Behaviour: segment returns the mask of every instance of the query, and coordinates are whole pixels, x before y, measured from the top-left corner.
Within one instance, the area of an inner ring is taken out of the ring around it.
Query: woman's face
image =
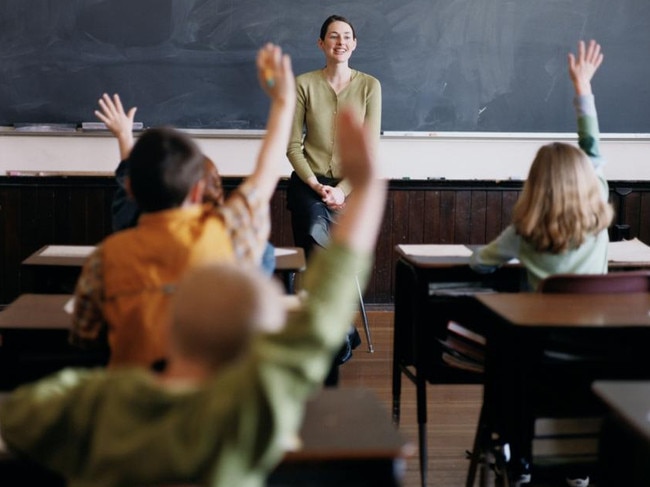
[[[340,21],[334,21],[329,25],[324,39],[319,39],[318,43],[319,47],[323,52],[328,62],[343,63],[347,63],[352,53],[356,48],[356,38],[354,40],[352,28],[347,23]]]

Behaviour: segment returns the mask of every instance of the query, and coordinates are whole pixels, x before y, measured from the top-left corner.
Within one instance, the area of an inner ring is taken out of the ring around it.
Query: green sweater
[[[470,260],[471,267],[478,272],[486,273],[491,272],[512,259],[518,259],[527,271],[529,291],[536,291],[541,281],[552,274],[564,273],[595,274],[607,273],[607,253],[609,241],[607,228],[597,234],[587,236],[581,246],[558,254],[537,251],[517,233],[513,225],[509,225],[496,239],[473,253]],[[606,202],[609,192],[608,184],[603,174],[604,160],[601,156],[599,146],[600,135],[594,95],[584,95],[575,97],[574,104],[576,110],[578,126],[579,146],[589,157],[601,184],[602,197]]]
[[[246,358],[222,371],[208,383],[198,387],[173,390],[163,386],[147,371],[140,369],[86,370],[68,369],[35,383],[18,388],[0,409],[0,432],[11,451],[22,453],[66,477],[69,487],[144,486],[191,482],[211,486],[257,487],[263,485],[267,475],[281,459],[288,445],[292,443],[301,425],[305,402],[321,385],[336,350],[340,347],[358,302],[355,278],[356,270],[363,284],[367,281],[370,259],[335,245],[313,258],[305,275],[305,285],[308,295],[301,310],[291,315],[282,333],[257,336]]]
[[[316,176],[340,177],[340,163],[335,149],[336,133],[336,118],[338,110],[344,107],[352,107],[357,116],[369,126],[372,133],[376,135],[376,145],[379,141],[381,121],[381,85],[376,78],[352,69],[350,84],[337,95],[325,78],[322,69],[300,75],[296,78],[297,98],[295,113],[287,154],[289,160],[300,179],[306,182],[309,177]],[[340,184],[346,195],[351,191],[349,185],[345,181]]]

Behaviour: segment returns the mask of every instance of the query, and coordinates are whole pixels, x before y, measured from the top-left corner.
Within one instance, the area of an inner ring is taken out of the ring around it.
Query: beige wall
[[[407,178],[414,179],[436,178],[493,180],[524,179],[538,146],[553,140],[561,140],[575,143],[575,134],[497,134],[441,133],[432,135],[416,134],[384,135],[380,145],[380,158],[383,176],[393,179]],[[16,134],[10,131],[0,132],[0,175],[11,171],[30,172],[74,172],[111,173],[119,160],[117,146],[112,136],[102,134],[56,134],[52,135]],[[222,174],[232,176],[248,174],[252,169],[260,142],[261,132],[238,133],[205,131],[190,131],[202,148],[217,164]],[[623,136],[603,134],[602,150],[608,162],[605,172],[609,180],[650,180],[650,135]],[[287,176],[292,168],[286,160],[284,172]]]

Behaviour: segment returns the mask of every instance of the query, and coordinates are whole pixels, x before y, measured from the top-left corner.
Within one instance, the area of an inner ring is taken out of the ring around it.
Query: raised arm
[[[261,146],[254,171],[230,196],[217,210],[223,218],[233,244],[233,249],[238,260],[244,263],[259,265],[267,245],[270,232],[269,203],[277,184],[285,154],[295,102],[295,83],[290,58],[282,53],[280,48],[272,44],[268,44],[258,51],[257,68],[260,85],[272,100],[267,123],[267,131]]]
[[[371,140],[375,151],[378,151],[379,147],[381,132],[382,100],[382,92],[380,83],[376,78],[372,78],[368,85],[368,92],[365,107],[365,113],[364,124],[368,129],[371,136]],[[336,187],[341,189],[346,197],[349,195],[352,189],[348,181],[343,178]]]
[[[340,217],[332,232],[333,241],[357,251],[368,252],[374,249],[377,235],[380,227],[385,204],[386,190],[386,181],[379,178],[374,139],[375,135],[360,121],[355,119],[352,112],[344,110],[338,118],[338,145],[343,174],[353,190],[347,202],[345,210]]]
[[[117,188],[113,196],[111,211],[112,215],[112,231],[117,231],[134,226],[137,222],[139,215],[138,206],[130,196],[127,187],[129,168],[127,159],[134,144],[133,129],[133,123],[137,107],[132,107],[125,113],[120,97],[116,93],[112,97],[105,93],[98,101],[100,109],[94,112],[97,118],[102,121],[116,138],[118,143],[121,162],[118,166],[115,173]]]
[[[272,44],[268,44],[258,51],[257,62],[259,84],[272,101],[267,122],[266,133],[261,146],[254,171],[245,184],[253,184],[259,197],[264,200],[270,200],[279,179],[282,164],[285,160],[285,156],[295,105],[295,82],[290,59],[288,55],[282,53],[281,48]]]
[[[134,143],[133,132],[133,125],[135,114],[138,108],[134,107],[130,108],[128,112],[125,112],[122,103],[118,94],[114,94],[112,99],[106,92],[99,100],[100,109],[94,112],[98,119],[102,121],[116,138],[118,141],[121,160],[125,160],[129,155]]]
[[[372,150],[371,136],[360,120],[355,120],[351,113],[344,111],[337,119],[337,129],[343,175],[349,179],[353,189],[345,210],[341,213],[337,224],[332,225],[331,241],[327,248],[319,248],[312,254],[304,277],[301,295],[306,296],[299,311],[291,314],[284,333],[265,337],[273,346],[280,367],[263,366],[264,370],[275,370],[285,376],[285,384],[288,388],[277,393],[286,409],[286,399],[289,389],[294,400],[300,399],[297,395],[303,385],[309,388],[321,386],[335,353],[341,346],[359,302],[357,282],[364,288],[372,268],[372,257],[384,210],[386,193],[386,181],[379,179],[377,164]]]
[[[568,53],[568,65],[569,75],[575,90],[575,97],[574,104],[576,111],[578,126],[579,146],[591,159],[594,166],[598,171],[604,164],[604,160],[601,158],[599,144],[599,127],[594,97],[592,91],[591,80],[603,61],[603,56],[600,45],[592,39],[588,44],[581,40],[578,44],[577,54]]]

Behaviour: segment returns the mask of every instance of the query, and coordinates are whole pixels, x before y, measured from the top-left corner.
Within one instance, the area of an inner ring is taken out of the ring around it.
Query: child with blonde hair
[[[493,241],[474,252],[471,258],[471,267],[478,272],[491,272],[515,257],[526,268],[530,290],[536,290],[541,280],[552,274],[563,273],[603,274],[607,272],[608,227],[613,219],[613,211],[608,202],[608,184],[602,173],[604,163],[599,150],[599,131],[594,98],[590,81],[604,59],[600,45],[592,40],[586,45],[584,41],[579,42],[577,56],[569,54],[569,71],[576,95],[574,101],[578,121],[579,149],[567,143],[551,143],[540,148],[532,164],[521,195],[514,208],[512,223]]]
[[[606,274],[608,269],[607,255],[609,239],[607,229],[613,219],[613,211],[608,202],[609,187],[601,171],[604,163],[599,150],[599,130],[594,98],[591,87],[591,79],[602,63],[603,57],[600,45],[592,40],[587,44],[583,41],[579,42],[577,55],[568,54],[569,74],[575,90],[574,105],[577,113],[579,148],[569,144],[557,142],[542,146],[537,152],[521,194],[514,207],[512,222],[496,239],[473,253],[469,264],[474,270],[485,273],[491,272],[512,259],[518,259],[526,270],[529,290],[536,291],[541,281],[550,275],[563,273],[580,274]],[[528,448],[522,448],[520,460],[513,460],[517,486],[531,481]],[[574,487],[587,487],[590,479],[581,472],[567,479],[567,485]]]

